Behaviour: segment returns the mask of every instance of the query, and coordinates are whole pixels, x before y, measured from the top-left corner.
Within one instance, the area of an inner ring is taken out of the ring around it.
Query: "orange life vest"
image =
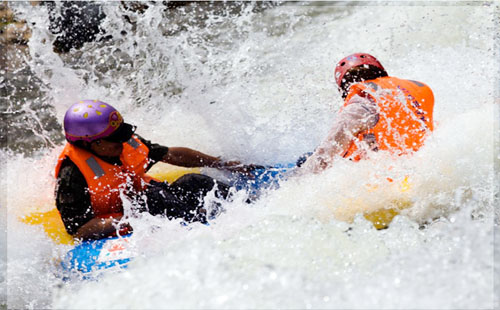
[[[82,173],[87,183],[89,190],[92,209],[96,217],[107,217],[111,215],[123,215],[123,204],[120,195],[122,193],[126,194],[132,192],[136,194],[144,190],[146,186],[152,178],[145,174],[148,164],[148,157],[149,149],[137,138],[133,136],[131,139],[123,144],[123,150],[120,156],[121,166],[108,163],[91,153],[68,143],[66,145],[59,157],[55,172],[57,178],[62,163],[65,158],[69,158],[78,168]]]
[[[351,98],[355,95],[369,98],[376,103],[379,119],[376,125],[369,130],[359,133],[343,157],[357,160],[364,158],[368,150],[384,150],[396,155],[406,154],[418,150],[423,144],[426,137],[433,129],[433,115],[434,97],[431,89],[426,85],[420,82],[392,77],[382,77],[376,79],[354,84],[350,87],[348,95],[345,100],[344,107],[348,105]]]

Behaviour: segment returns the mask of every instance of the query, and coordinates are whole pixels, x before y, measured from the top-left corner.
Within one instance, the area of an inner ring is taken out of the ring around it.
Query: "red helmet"
[[[364,53],[356,53],[346,57],[339,61],[340,62],[336,65],[335,72],[335,79],[337,84],[340,89],[341,87],[342,81],[347,71],[353,68],[364,65],[369,65],[377,67],[385,72],[384,68],[376,58],[371,55]]]

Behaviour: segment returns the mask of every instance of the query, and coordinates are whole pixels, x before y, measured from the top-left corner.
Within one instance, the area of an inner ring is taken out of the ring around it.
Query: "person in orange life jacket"
[[[122,196],[132,201],[138,212],[146,211],[154,215],[162,215],[170,218],[181,218],[188,222],[207,220],[207,212],[203,207],[203,197],[216,186],[215,195],[221,198],[228,198],[229,186],[204,175],[198,174],[187,174],[171,184],[160,182],[146,175],[146,171],[154,164],[159,161],[183,167],[209,167],[228,170],[240,173],[247,173],[256,167],[252,165],[242,165],[236,161],[227,161],[184,147],[167,147],[152,143],[134,133],[135,127],[124,122],[119,112],[109,104],[95,100],[84,100],[72,105],[65,114],[64,126],[67,143],[59,158],[56,168],[57,181],[55,190],[56,204],[67,232],[77,238],[86,239],[96,239],[115,235],[123,212]],[[121,235],[132,230],[127,223],[119,227]]]
[[[395,155],[409,154],[419,149],[423,144],[426,138],[433,129],[433,113],[434,99],[432,91],[428,86],[421,82],[390,77],[377,59],[369,54],[359,53],[347,56],[336,65],[335,76],[336,82],[344,102],[327,137],[313,153],[305,161],[301,166],[304,171],[310,171],[317,173],[331,166],[336,157],[342,157],[352,160],[357,161],[368,157],[370,152],[385,151]]]

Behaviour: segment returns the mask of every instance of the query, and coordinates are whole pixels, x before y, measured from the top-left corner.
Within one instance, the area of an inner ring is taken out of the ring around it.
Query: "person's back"
[[[390,77],[378,60],[368,54],[353,54],[343,59],[337,64],[335,75],[337,85],[344,100],[344,104],[327,138],[315,151],[303,165],[303,169],[318,172],[330,166],[335,157],[339,156],[353,160],[359,160],[367,157],[370,152],[385,151],[398,155],[407,154],[418,150],[423,144],[429,132],[433,131],[433,113],[434,99],[431,89],[426,85],[420,82]]]
[[[373,127],[358,134],[343,157],[359,160],[363,157],[360,153],[360,144],[369,144],[369,151],[387,151],[393,154],[398,155],[410,153],[421,148],[429,132],[433,130],[433,108],[434,100],[432,92],[428,86],[420,82],[396,78],[387,76],[354,84],[350,88],[344,106],[351,104],[351,98],[355,96],[364,96],[376,104],[378,121]]]

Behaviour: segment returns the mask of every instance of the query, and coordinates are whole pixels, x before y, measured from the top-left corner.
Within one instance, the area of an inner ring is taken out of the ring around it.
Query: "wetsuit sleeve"
[[[327,168],[332,162],[335,156],[339,156],[347,151],[348,148],[358,133],[373,128],[379,120],[379,116],[376,104],[369,99],[355,95],[344,108],[338,113],[337,118],[327,137],[315,151],[306,161],[302,166],[305,169],[317,173]]]
[[[376,104],[367,98],[358,96],[352,97],[348,104],[339,114],[339,122],[344,124],[343,130],[349,133],[354,135],[361,131],[368,130],[372,128],[378,123],[379,117]]]
[[[145,139],[138,135],[136,135],[138,139],[148,147],[149,151],[148,157],[150,162],[148,169],[153,165],[158,162],[161,161],[168,152],[169,148],[155,143],[151,143],[151,141]]]
[[[93,211],[91,207],[90,196],[85,178],[74,163],[70,159],[65,159],[62,165],[57,179],[55,192],[56,206],[59,211],[65,227],[68,233],[72,235],[77,232],[78,229],[94,217]]]

